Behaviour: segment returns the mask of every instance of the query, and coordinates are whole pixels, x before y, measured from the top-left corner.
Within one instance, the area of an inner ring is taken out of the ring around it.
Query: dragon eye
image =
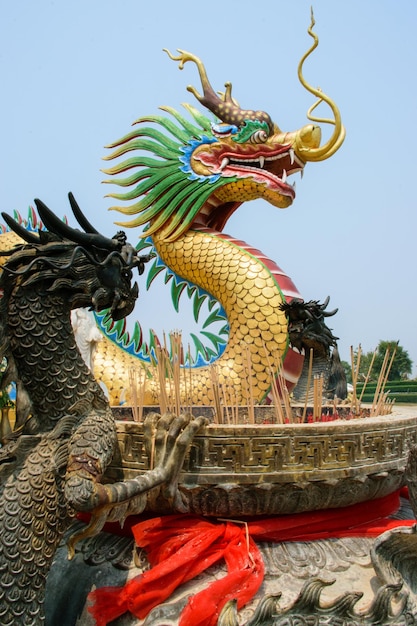
[[[132,277],[133,279],[133,274],[131,270],[124,270],[122,273],[122,277],[127,281],[131,281]]]
[[[240,144],[247,143],[253,143],[257,144],[266,142],[269,136],[269,129],[267,123],[263,121],[249,119],[245,119],[244,122],[239,129],[238,135],[233,137],[233,141]]]
[[[260,143],[264,143],[266,142],[268,138],[268,133],[263,130],[257,130],[250,136],[249,141],[251,143],[259,144]]]

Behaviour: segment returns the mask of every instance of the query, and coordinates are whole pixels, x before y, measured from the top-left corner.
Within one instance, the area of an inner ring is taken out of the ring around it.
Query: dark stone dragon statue
[[[38,234],[28,232],[5,213],[3,219],[25,242],[1,254],[7,257],[1,277],[0,353],[23,386],[31,402],[31,417],[14,432],[0,451],[0,622],[2,626],[21,624],[36,626],[44,623],[44,593],[45,581],[58,544],[76,511],[93,511],[91,532],[99,531],[106,518],[123,519],[132,505],[137,512],[144,506],[144,494],[156,486],[167,485],[167,497],[175,498],[175,473],[194,433],[202,423],[201,419],[150,416],[147,422],[148,434],[155,441],[154,468],[139,478],[108,485],[100,483],[100,479],[115,450],[116,438],[113,416],[105,395],[81,357],[76,344],[70,320],[71,309],[90,306],[93,310],[110,309],[111,316],[117,320],[130,313],[138,296],[138,284],[132,285],[133,270],[143,271],[147,257],[138,255],[120,231],[112,239],[101,235],[89,224],[70,193],[71,208],[84,232],[69,226],[56,217],[40,200],[35,202],[46,231],[40,230]]]
[[[311,370],[310,375],[321,375],[324,379],[324,386],[326,397],[331,400],[337,398],[342,400],[347,397],[347,381],[345,372],[341,362],[337,346],[338,337],[334,336],[331,329],[325,324],[325,319],[336,314],[338,310],[326,311],[330,298],[328,296],[322,304],[317,301],[305,301],[299,298],[294,298],[289,302],[282,303],[279,308],[286,313],[288,320],[288,331],[291,344],[306,355],[302,372],[294,391],[294,400],[303,401],[307,394],[311,400],[312,389],[309,383],[310,351],[312,352]]]

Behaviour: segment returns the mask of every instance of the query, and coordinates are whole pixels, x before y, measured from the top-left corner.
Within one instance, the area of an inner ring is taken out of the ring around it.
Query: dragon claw
[[[169,508],[184,513],[188,512],[187,504],[178,488],[178,479],[183,466],[184,460],[196,433],[209,422],[205,417],[194,418],[189,412],[178,416],[171,414],[165,414],[156,422],[154,417],[149,420],[146,435],[153,433],[154,445],[155,467],[162,467],[166,473],[166,478],[158,493],[154,493],[152,498],[156,500],[160,497],[169,504]],[[152,444],[147,440],[146,449],[153,449]],[[151,423],[153,428],[149,428]]]

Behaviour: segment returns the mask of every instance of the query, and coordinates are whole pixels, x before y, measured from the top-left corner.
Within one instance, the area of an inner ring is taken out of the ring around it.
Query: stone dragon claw
[[[70,537],[68,541],[68,559],[74,558],[76,543],[82,539],[92,536],[101,531],[105,523],[118,521],[122,524],[129,515],[140,514],[144,509],[147,503],[151,501],[156,508],[158,501],[168,503],[170,509],[180,512],[187,512],[186,504],[178,490],[178,478],[183,465],[184,458],[190,448],[194,435],[209,421],[203,417],[194,418],[190,413],[178,416],[172,414],[160,415],[156,413],[150,413],[144,420],[145,446],[150,468],[146,473],[133,479],[111,484],[102,484],[98,482],[99,474],[93,471],[94,466],[87,454],[82,458],[70,455],[67,471],[65,491],[68,502],[77,510],[87,511],[92,514],[88,526]]]

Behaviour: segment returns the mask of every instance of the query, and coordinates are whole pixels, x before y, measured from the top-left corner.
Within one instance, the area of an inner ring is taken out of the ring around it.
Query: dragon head
[[[330,312],[326,310],[330,299],[328,296],[325,301],[321,304],[317,301],[313,301],[305,302],[298,298],[294,298],[289,302],[283,302],[279,307],[286,315],[288,319],[288,326],[289,338],[292,346],[307,353],[312,349],[315,355],[325,358],[329,356],[331,347],[335,347],[338,338],[334,336],[331,330],[325,323],[325,318],[333,316],[337,313],[337,309]]]
[[[138,128],[110,146],[115,149],[106,159],[121,157],[133,150],[150,151],[158,158],[132,157],[103,172],[112,175],[139,168],[138,172],[126,178],[105,180],[132,189],[126,193],[108,195],[124,201],[135,200],[132,205],[110,207],[127,215],[137,215],[133,221],[118,223],[130,227],[149,224],[145,234],[168,241],[177,239],[190,228],[209,227],[221,232],[231,214],[245,201],[263,198],[276,207],[285,208],[292,204],[295,197],[295,185],[289,184],[289,176],[302,171],[307,161],[319,161],[330,157],[343,143],[345,132],[338,108],[328,96],[307,84],[302,73],[304,61],[318,45],[318,39],[313,30],[314,16],[308,31],[315,41],[301,60],[298,68],[299,79],[303,86],[318,98],[306,115],[311,122],[330,122],[334,127],[331,138],[321,147],[321,129],[316,123],[309,124],[294,132],[282,132],[265,111],[242,110],[232,97],[231,83],[225,83],[226,91],[219,96],[212,87],[201,59],[190,53],[179,49],[177,57],[166,50],[171,59],[178,61],[180,70],[190,60],[197,66],[203,90],[201,95],[192,85],[187,88],[201,104],[215,116],[214,122],[189,105],[184,105],[197,124],[191,123],[170,107],[160,107],[180,122],[179,127],[170,119],[160,116],[147,116],[137,120]],[[316,119],[311,114],[321,101],[327,103],[333,112],[334,120]],[[143,126],[146,121],[161,125],[172,137],[154,128]]]
[[[139,256],[137,251],[127,242],[125,234],[120,231],[112,238],[108,238],[98,233],[85,218],[73,196],[69,194],[70,203],[77,221],[85,232],[72,228],[60,219],[40,200],[35,200],[39,215],[46,230],[39,229],[38,234],[28,230],[6,213],[1,214],[8,226],[26,243],[17,245],[14,249],[1,253],[10,258],[3,264],[4,276],[11,275],[16,276],[21,287],[32,289],[35,284],[45,292],[52,293],[59,291],[63,294],[71,309],[86,307],[99,311],[109,308],[112,319],[120,320],[132,312],[138,295],[138,283],[132,285],[133,269],[137,268],[140,275],[144,270],[144,263],[149,260],[149,256]]]

